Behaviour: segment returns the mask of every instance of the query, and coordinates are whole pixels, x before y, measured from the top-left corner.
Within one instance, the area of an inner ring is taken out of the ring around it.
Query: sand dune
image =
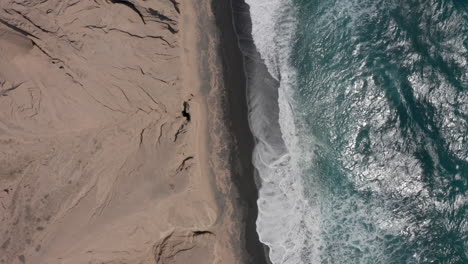
[[[6,0],[0,2],[0,185],[0,263],[239,263],[235,229],[236,225],[232,220],[232,205],[218,198],[231,192],[226,164],[217,160],[223,155],[222,132],[210,137],[207,117],[212,116],[212,129],[218,115],[207,110],[207,100],[216,105],[216,80],[210,77],[216,74],[214,66],[200,66],[201,61],[209,62],[210,51],[216,43],[212,40],[202,44],[199,29],[201,23],[189,1],[179,3],[174,0],[129,1],[105,0],[83,1],[40,0],[20,1]],[[209,11],[209,1],[198,1],[198,7]],[[209,51],[202,54],[198,52],[201,44]]]

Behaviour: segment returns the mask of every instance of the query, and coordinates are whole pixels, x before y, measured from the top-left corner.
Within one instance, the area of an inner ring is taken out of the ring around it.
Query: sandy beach
[[[23,1],[7,0],[0,4],[0,263],[256,263],[266,263],[264,250],[255,231],[257,193],[251,161],[253,139],[248,128],[244,70],[232,22],[230,1],[219,1],[212,8],[212,1],[165,0]],[[239,55],[237,60],[224,54]]]

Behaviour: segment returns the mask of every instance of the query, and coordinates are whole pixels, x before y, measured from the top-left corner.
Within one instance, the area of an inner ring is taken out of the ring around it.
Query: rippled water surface
[[[269,33],[274,41],[266,44],[267,37],[255,31],[255,16],[260,8],[251,3],[254,23],[254,39],[273,74],[281,82],[280,97],[282,131],[289,151],[267,170],[257,164],[266,183],[259,202],[260,212],[258,224],[260,236],[272,249],[271,255],[274,263],[399,263],[468,263],[468,53],[468,1],[327,0],[274,1],[282,8],[270,8],[277,18]],[[285,214],[281,226],[274,226],[274,218]],[[283,31],[285,25],[294,26],[293,33]],[[284,206],[282,213],[274,208]],[[280,230],[281,236],[271,235]]]

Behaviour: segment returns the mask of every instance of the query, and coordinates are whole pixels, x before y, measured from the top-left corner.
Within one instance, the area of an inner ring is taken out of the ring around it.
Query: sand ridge
[[[200,23],[191,1],[159,0],[97,0],[91,1],[67,0],[5,0],[0,3],[0,188],[0,263],[237,263],[230,233],[234,232],[228,203],[221,209],[214,186],[227,193],[230,189],[225,166],[217,166],[218,159],[210,157],[207,100],[203,86],[218,85],[200,77],[200,72],[207,71],[199,62]],[[200,1],[197,6],[204,5],[209,9],[209,1]]]

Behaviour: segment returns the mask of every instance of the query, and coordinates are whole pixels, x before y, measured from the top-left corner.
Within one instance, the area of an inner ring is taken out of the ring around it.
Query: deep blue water
[[[468,1],[360,0],[294,0],[297,28],[291,42],[292,52],[290,63],[296,72],[296,79],[292,87],[294,115],[301,151],[311,157],[300,161],[305,195],[311,204],[318,204],[320,217],[318,233],[309,235],[320,239],[314,243],[305,243],[300,249],[303,263],[468,263],[468,64]],[[312,253],[312,248],[318,246],[320,254]]]
[[[468,1],[450,0],[247,0],[251,8],[254,41],[270,73],[279,83],[279,121],[283,142],[264,126],[272,121],[267,111],[256,111],[267,97],[250,99],[252,131],[258,140],[254,161],[262,181],[260,192],[257,228],[261,240],[270,247],[270,257],[273,263],[296,264],[409,264],[413,263],[468,264]],[[254,94],[258,87],[252,86],[249,93]]]

